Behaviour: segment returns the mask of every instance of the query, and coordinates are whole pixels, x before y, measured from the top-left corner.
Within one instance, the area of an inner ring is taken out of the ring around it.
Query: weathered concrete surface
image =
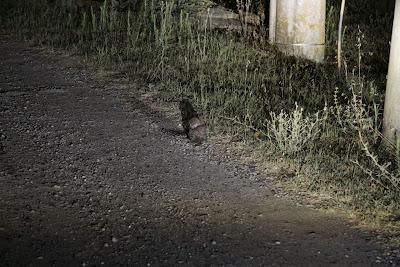
[[[194,149],[183,136],[174,135],[164,129],[175,129],[176,125],[159,115],[149,115],[137,99],[128,99],[128,93],[111,84],[95,82],[84,70],[67,68],[51,62],[16,43],[0,41],[0,132],[2,148],[0,154],[0,261],[2,266],[87,266],[91,265],[120,266],[176,266],[180,264],[192,266],[226,265],[231,266],[358,266],[389,265],[399,259],[383,257],[383,248],[376,243],[373,235],[357,230],[340,218],[301,207],[274,197],[264,179],[256,174],[253,166],[238,168],[231,167],[209,156],[212,151],[212,144]]]
[[[392,34],[391,43],[389,66],[387,78],[387,83],[385,99],[384,115],[384,119],[383,123],[384,133],[385,137],[396,145],[400,147],[400,1],[397,1],[396,4],[395,11]]]
[[[219,6],[215,6],[201,12],[196,16],[195,21],[197,21],[200,27],[209,30],[222,30],[238,32],[259,30],[261,23],[259,17],[251,13],[246,14],[245,11],[241,16],[233,11],[226,8]]]

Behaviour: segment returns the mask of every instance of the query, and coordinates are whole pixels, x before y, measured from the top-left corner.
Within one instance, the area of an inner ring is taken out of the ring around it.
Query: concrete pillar
[[[384,115],[384,133],[385,137],[394,142],[400,140],[400,0],[396,0],[396,4],[395,11],[392,34],[390,54],[389,67],[387,79],[387,84],[385,100]]]
[[[326,7],[326,0],[272,0],[270,11],[270,22],[276,20],[276,25],[270,24],[270,34],[274,34],[274,36],[270,36],[270,40],[277,45],[278,49],[288,54],[306,58],[318,62],[323,62],[325,53],[325,29]],[[273,5],[276,5],[275,10]]]

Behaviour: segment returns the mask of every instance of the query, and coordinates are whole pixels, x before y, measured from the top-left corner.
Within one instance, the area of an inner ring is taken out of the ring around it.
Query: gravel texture
[[[389,250],[371,233],[359,230],[341,218],[303,207],[274,195],[264,178],[257,173],[255,166],[233,166],[213,156],[213,143],[208,143],[194,148],[179,131],[176,122],[164,119],[162,115],[149,111],[139,99],[109,83],[97,81],[83,69],[69,67],[49,61],[25,45],[1,39],[0,44],[0,266],[7,266],[197,266],[390,266],[400,264],[395,250]]]

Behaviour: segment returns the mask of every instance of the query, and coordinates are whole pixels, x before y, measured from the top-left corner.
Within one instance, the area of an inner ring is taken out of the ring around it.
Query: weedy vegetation
[[[336,68],[336,49],[338,14],[337,1],[330,1],[327,13],[327,61],[323,64],[316,64],[305,60],[284,56],[266,42],[261,33],[257,39],[250,35],[244,36],[238,33],[214,32],[198,25],[192,16],[199,10],[203,10],[212,4],[208,1],[160,0],[133,0],[128,8],[120,6],[120,2],[105,0],[98,5],[86,5],[84,1],[60,0],[3,0],[0,8],[1,20],[4,31],[24,40],[31,40],[34,44],[66,49],[103,68],[117,68],[133,79],[139,78],[148,83],[156,84],[161,97],[166,101],[176,101],[184,97],[190,97],[204,113],[211,129],[215,132],[233,135],[249,141],[260,149],[274,152],[268,161],[277,156],[284,157],[296,168],[297,177],[286,182],[288,187],[311,192],[328,192],[332,203],[353,211],[364,219],[395,226],[400,214],[400,144],[388,144],[381,135],[383,102],[387,71],[389,44],[393,14],[375,14],[373,10],[366,10],[361,1],[354,1],[349,7],[345,23],[343,54],[344,68],[340,73]],[[259,2],[240,1],[245,7]],[[361,9],[367,13],[358,14]]]

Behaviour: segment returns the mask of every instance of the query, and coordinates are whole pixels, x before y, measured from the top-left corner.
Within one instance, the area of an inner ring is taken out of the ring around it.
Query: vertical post
[[[384,135],[390,142],[395,142],[400,140],[400,0],[396,0],[395,11],[392,34],[390,54],[389,67],[387,79],[387,85],[385,98],[384,117],[384,123],[383,125]]]
[[[275,43],[275,39],[276,21],[276,14],[277,4],[277,0],[270,0],[270,5],[269,24],[269,41],[272,45],[273,44]]]
[[[345,4],[345,0],[342,0],[341,4],[340,15],[339,25],[338,34],[337,54],[337,61],[339,72],[341,69],[341,59],[342,41],[343,27],[343,23]]]
[[[275,19],[274,36],[274,43],[277,45],[278,49],[287,54],[309,59],[316,62],[323,62],[325,53],[325,30],[326,8],[326,0],[278,0],[273,2],[276,6],[274,10],[272,8],[272,0],[271,3],[271,16],[275,10],[274,17],[269,19]]]

